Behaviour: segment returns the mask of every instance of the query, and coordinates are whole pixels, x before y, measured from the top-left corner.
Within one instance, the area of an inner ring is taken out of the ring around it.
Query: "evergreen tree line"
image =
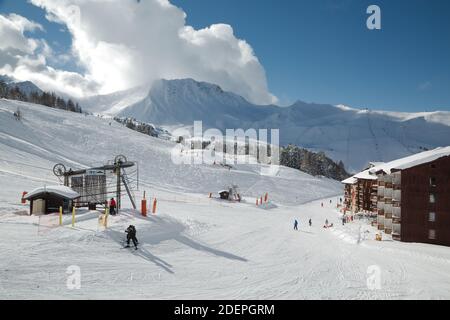
[[[314,176],[323,176],[337,180],[344,180],[350,176],[346,171],[342,160],[337,163],[329,158],[322,152],[315,153],[294,145],[289,145],[281,149],[280,154],[280,164],[285,166],[303,171]]]
[[[147,123],[140,122],[133,118],[123,118],[115,117],[114,120],[119,123],[120,123],[130,129],[153,137],[158,137],[158,133],[155,128],[151,125]]]
[[[44,105],[48,107],[60,109],[69,111],[73,112],[82,113],[82,109],[79,104],[75,102],[70,99],[66,100],[58,96],[54,93],[44,92],[41,93],[37,92],[32,92],[29,94],[22,92],[19,87],[15,86],[9,86],[4,82],[0,80],[0,98],[2,98],[27,102]]]

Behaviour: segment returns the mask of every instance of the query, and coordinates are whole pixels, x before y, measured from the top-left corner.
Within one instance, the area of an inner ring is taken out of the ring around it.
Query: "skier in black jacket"
[[[130,240],[132,240],[136,250],[138,249],[137,247],[138,241],[136,237],[136,228],[132,225],[130,225],[125,231],[127,234],[127,248],[130,247]]]

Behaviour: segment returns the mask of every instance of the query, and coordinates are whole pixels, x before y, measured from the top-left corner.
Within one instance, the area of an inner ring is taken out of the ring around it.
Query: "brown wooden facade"
[[[401,171],[401,230],[400,241],[413,242],[429,243],[450,246],[450,157],[444,157],[429,163],[423,164],[407,169]]]
[[[357,210],[360,211],[364,211],[368,212],[373,210],[372,200],[373,192],[374,189],[376,185],[376,180],[358,179],[357,186]]]

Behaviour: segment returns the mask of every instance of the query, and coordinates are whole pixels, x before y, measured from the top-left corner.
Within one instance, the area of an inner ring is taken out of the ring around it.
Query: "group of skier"
[[[328,218],[327,220],[326,218],[324,228],[328,228],[333,227],[333,223],[329,224]],[[296,219],[294,219],[294,230],[298,230],[299,225],[299,221]],[[308,222],[310,228],[311,226],[312,228],[312,219],[310,218]]]
[[[298,230],[299,223],[297,219],[295,219],[294,222],[294,230]],[[312,225],[312,219],[308,219],[310,220],[308,221],[310,228]]]

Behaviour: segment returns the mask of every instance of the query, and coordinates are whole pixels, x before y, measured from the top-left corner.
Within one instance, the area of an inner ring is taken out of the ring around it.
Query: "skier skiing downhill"
[[[135,250],[137,250],[139,248],[137,247],[138,241],[136,237],[136,230],[135,226],[131,225],[124,231],[127,233],[127,244],[126,248],[129,248],[130,246],[130,240],[133,241],[134,247],[135,245]]]
[[[294,222],[294,230],[298,230],[298,222],[296,219]]]

